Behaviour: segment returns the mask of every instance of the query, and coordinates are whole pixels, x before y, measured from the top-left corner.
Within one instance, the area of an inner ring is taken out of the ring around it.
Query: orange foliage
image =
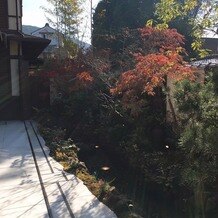
[[[181,80],[185,78],[193,78],[193,70],[184,62],[179,54],[175,52],[170,52],[167,54],[151,54],[144,56],[140,54],[136,54],[136,59],[137,63],[136,64],[135,69],[123,73],[121,77],[119,82],[115,88],[111,90],[113,94],[114,93],[120,94],[125,91],[130,89],[134,89],[138,92],[146,92],[150,95],[155,95],[155,88],[164,86],[166,76],[175,80]]]
[[[77,78],[79,81],[86,82],[92,82],[93,81],[93,77],[89,74],[91,73],[86,72],[82,72],[82,73],[77,74]]]
[[[88,88],[92,84],[94,79],[89,72],[84,72],[86,71],[80,73],[79,72],[76,76],[74,83],[74,85],[70,87],[70,91],[75,91]]]
[[[185,78],[194,79],[193,69],[185,62],[180,54],[183,50],[180,46],[183,42],[184,38],[175,30],[160,30],[155,28],[147,27],[140,30],[141,36],[145,42],[150,44],[150,46],[153,45],[156,49],[158,48],[157,52],[152,53],[155,49],[152,49],[150,54],[144,55],[140,53],[135,54],[136,63],[135,68],[126,72],[122,73],[116,87],[110,91],[114,94],[128,94],[131,89],[133,91],[131,93],[143,94],[145,92],[150,95],[155,95],[155,88],[164,86],[166,77],[172,78],[176,80],[181,80]]]
[[[56,84],[63,84],[61,85],[65,87],[64,88],[69,90],[70,92],[88,88],[93,82],[94,80],[92,71],[92,67],[89,62],[87,64],[86,59],[87,57],[83,54],[79,54],[76,58],[72,59],[61,59],[55,58],[48,60],[47,61],[44,66],[44,69],[40,70],[39,74],[41,77],[48,78],[53,78],[56,80]]]
[[[184,36],[178,33],[176,29],[160,29],[153,27],[147,27],[139,29],[140,34],[143,41],[146,45],[147,48],[150,49],[150,52],[160,52],[169,50],[172,51],[177,51],[177,49],[182,49],[182,47],[184,44],[184,40],[185,40]]]
[[[111,93],[114,94],[122,95],[122,99],[124,107],[136,110],[137,107],[142,107],[143,103],[143,99],[142,95],[146,93],[149,95],[155,95],[156,88],[165,86],[167,77],[176,80],[181,80],[186,78],[190,79],[194,79],[194,70],[182,59],[184,58],[180,55],[186,51],[181,47],[184,43],[184,37],[175,30],[168,29],[162,30],[155,28],[150,27],[146,27],[139,30],[142,38],[143,43],[142,47],[143,49],[148,48],[145,52],[143,51],[134,55],[136,63],[134,69],[128,71],[123,73],[122,74],[115,88],[111,89]],[[134,103],[135,107],[132,107]],[[145,54],[141,54],[144,52]]]

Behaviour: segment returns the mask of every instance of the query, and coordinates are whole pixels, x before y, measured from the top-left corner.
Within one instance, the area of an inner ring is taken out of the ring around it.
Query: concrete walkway
[[[63,218],[73,217],[84,218],[115,218],[116,216],[110,209],[100,202],[96,197],[92,195],[85,185],[78,178],[73,175],[63,172],[62,167],[48,155],[49,151],[45,145],[44,141],[38,134],[35,126],[32,122],[28,121],[23,122],[19,121],[12,121],[10,122],[0,122],[0,217],[4,218],[8,217],[12,218],[19,217],[38,218],[45,217],[54,218],[58,217]]]

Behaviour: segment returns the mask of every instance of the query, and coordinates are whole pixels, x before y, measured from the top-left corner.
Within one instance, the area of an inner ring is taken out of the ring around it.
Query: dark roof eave
[[[30,39],[26,39],[22,41],[23,55],[25,60],[33,60],[37,58],[49,44],[52,41],[43,39],[42,40],[38,40],[34,39],[35,40]]]
[[[51,40],[38,37],[32,36],[30,35],[17,33],[15,34],[11,33],[13,34],[7,34],[7,38],[10,39],[18,41],[22,41],[23,43],[23,41],[36,42],[36,41],[39,42],[45,43],[49,44],[51,41]]]
[[[49,44],[52,41],[47,39],[46,39],[29,35],[14,31],[6,30],[8,31],[2,31],[5,36],[10,40],[14,40],[22,43],[22,50],[23,56],[25,60],[32,60],[36,59]]]

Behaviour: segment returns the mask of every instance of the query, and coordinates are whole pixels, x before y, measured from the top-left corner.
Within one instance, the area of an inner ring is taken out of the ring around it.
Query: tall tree
[[[215,197],[217,198],[215,189],[216,185],[217,167],[217,142],[218,138],[217,134],[218,130],[217,98],[217,85],[215,79],[218,74],[217,68],[213,69],[207,71],[204,83],[191,83],[187,81],[177,84],[175,96],[177,101],[178,111],[178,115],[181,125],[180,124],[181,133],[179,141],[179,148],[184,154],[185,159],[181,174],[182,182],[183,184],[193,190],[194,200],[195,217],[205,217],[205,213],[211,209],[215,210],[207,217],[217,217],[217,207],[213,204]]]
[[[204,56],[208,54],[205,50],[202,49],[203,42],[202,40],[202,36],[205,29],[213,27],[218,21],[218,0],[161,0],[156,6],[156,14],[159,21],[164,26],[169,26],[177,20],[181,21],[185,20],[188,25],[192,27],[190,33],[194,40],[191,44],[192,48],[198,52],[200,56]]]
[[[47,14],[47,18],[50,23],[56,28],[57,32],[62,34],[63,35],[64,43],[65,48],[71,53],[74,52],[75,47],[76,47],[75,43],[73,43],[72,39],[78,39],[79,35],[79,26],[81,22],[81,18],[79,17],[83,11],[81,6],[83,2],[83,0],[47,0],[47,2],[51,4],[52,8],[51,9],[45,8],[44,9]]]
[[[104,42],[106,35],[112,35],[120,32],[122,28],[127,28],[134,29],[145,26],[146,21],[154,17],[154,13],[155,5],[156,0],[102,0],[98,5],[94,14],[93,19],[94,24],[93,27],[93,45],[97,47],[101,47]]]
[[[185,78],[194,79],[193,75],[194,71],[184,62],[183,57],[185,50],[183,47],[185,38],[174,29],[159,29],[156,27],[145,27],[138,30],[138,38],[134,38],[137,44],[129,48],[137,48],[134,50],[130,50],[131,54],[135,57],[135,63],[132,67],[122,74],[115,88],[110,91],[115,94],[122,96],[123,106],[133,111],[131,113],[140,112],[143,110],[144,102],[143,100],[145,92],[149,95],[155,95],[157,90],[166,86],[166,78],[169,78],[177,80],[181,80]],[[131,31],[129,36],[131,39]]]

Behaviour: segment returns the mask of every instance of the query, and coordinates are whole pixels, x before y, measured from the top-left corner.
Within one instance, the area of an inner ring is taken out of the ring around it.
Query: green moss
[[[70,139],[65,140],[65,130],[58,128],[52,128],[40,126],[39,130],[44,139],[45,139],[46,143],[50,150],[50,155],[63,166],[64,170],[77,176],[97,198],[109,207],[116,213],[118,217],[128,218],[141,217],[139,216],[133,216],[129,206],[131,202],[118,192],[115,187],[111,187],[110,183],[101,179],[99,179],[95,176],[90,174],[85,164],[79,160],[78,155],[79,148],[75,145],[73,141]]]

